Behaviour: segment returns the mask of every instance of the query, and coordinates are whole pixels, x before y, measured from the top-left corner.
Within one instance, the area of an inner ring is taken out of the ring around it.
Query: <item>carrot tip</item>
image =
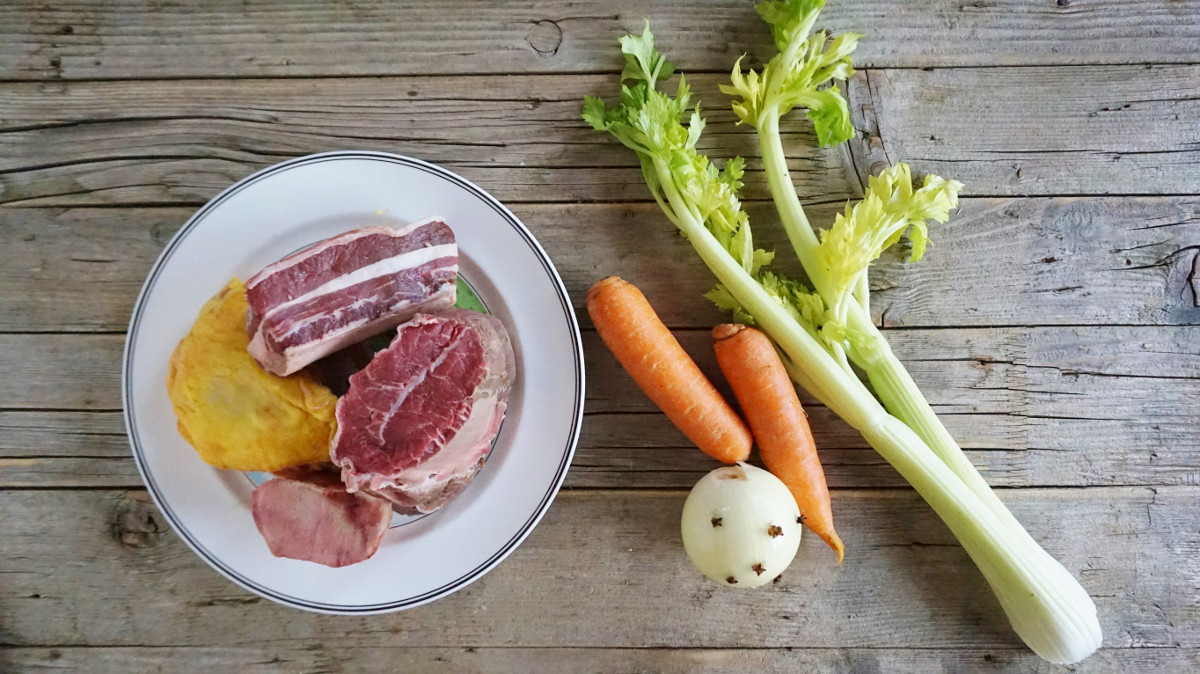
[[[842,563],[844,556],[844,546],[843,542],[835,532],[830,532],[828,535],[818,534],[834,551],[837,555],[839,564]]]
[[[746,329],[747,326],[743,324],[722,324],[714,327],[712,333],[714,341],[720,341],[734,337],[742,331]]]
[[[589,302],[610,287],[619,287],[627,282],[616,276],[608,276],[594,283],[589,289],[587,294],[587,298]]]

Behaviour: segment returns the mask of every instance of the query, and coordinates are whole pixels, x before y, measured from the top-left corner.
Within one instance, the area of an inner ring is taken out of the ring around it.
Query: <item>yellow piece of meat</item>
[[[330,443],[336,430],[335,407],[338,398],[303,371],[286,378],[265,372],[246,351],[249,341],[245,326],[247,303],[244,284],[235,278],[202,308],[188,335],[180,342],[170,360],[167,388],[178,418],[178,430],[206,462],[218,468],[251,471],[271,471],[329,460]]]

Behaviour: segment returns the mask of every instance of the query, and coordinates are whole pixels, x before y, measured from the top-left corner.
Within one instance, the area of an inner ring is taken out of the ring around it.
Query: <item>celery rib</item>
[[[735,157],[720,171],[694,149],[704,125],[696,107],[686,128],[681,121],[689,109],[689,91],[681,78],[675,98],[657,91],[656,84],[674,69],[654,48],[648,24],[642,35],[620,39],[627,60],[620,104],[612,109],[596,98],[587,98],[583,117],[598,130],[606,131],[638,154],[647,186],[668,219],[679,229],[720,283],[708,297],[744,320],[756,322],[776,344],[791,377],[855,429],[914,487],[947,525],[987,579],[1017,634],[1041,657],[1061,665],[1081,660],[1100,646],[1101,635],[1093,601],[1074,577],[1035,542],[989,487],[947,431],[870,318],[865,268],[908,229],[916,259],[924,248],[925,218],[944,222],[962,185],[931,176],[915,191],[906,166],[872,180],[866,197],[818,237],[808,222],[788,173],[778,125],[780,114],[806,105],[823,141],[837,142],[848,135],[845,103],[836,89],[817,89],[818,84],[850,75],[849,56],[857,36],[843,35],[828,44],[824,35],[808,37],[823,0],[777,0],[760,5],[760,13],[770,22],[781,50],[762,78],[735,70],[733,91],[747,96],[733,107],[742,119],[756,127],[772,194],[788,237],[817,292],[760,268],[773,254],[754,248],[748,219],[737,198],[743,162]],[[763,103],[764,88],[783,84],[797,88],[779,101]],[[849,362],[865,371],[870,388],[856,375]]]

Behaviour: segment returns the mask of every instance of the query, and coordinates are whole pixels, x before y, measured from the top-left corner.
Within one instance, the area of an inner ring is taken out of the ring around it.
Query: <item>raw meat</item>
[[[368,348],[365,342],[358,342],[339,350],[307,366],[303,371],[319,383],[328,388],[335,395],[340,397],[347,392],[349,385],[349,377],[366,367],[377,350]]]
[[[313,472],[302,480],[278,478],[263,482],[253,493],[253,516],[257,527],[275,556],[314,562],[332,567],[340,567],[364,561],[375,553],[391,521],[393,510],[390,501],[368,493],[348,493],[336,474]]]
[[[322,486],[334,486],[341,485],[344,489],[344,484],[341,483],[340,472],[331,462],[323,462],[290,467],[271,472],[276,477],[291,480],[308,482]]]
[[[248,302],[247,329],[252,339],[247,351],[268,371],[284,377],[335,351],[400,324],[419,312],[432,312],[451,307],[455,301],[458,256],[453,231],[441,219],[433,218],[395,230],[381,226],[368,227],[340,234],[268,266],[246,282]]]
[[[455,308],[437,315],[418,315],[398,329],[396,337],[365,369],[351,377],[349,390],[339,401],[336,413],[338,425],[330,456],[342,470],[342,479],[351,491],[366,489],[384,496],[396,504],[398,512],[432,512],[460,493],[483,465],[504,415],[516,368],[512,346],[503,324],[492,316]]]

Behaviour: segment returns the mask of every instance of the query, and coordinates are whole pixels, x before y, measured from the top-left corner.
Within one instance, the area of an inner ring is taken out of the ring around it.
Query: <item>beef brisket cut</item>
[[[454,235],[448,224],[435,217],[394,230],[384,226],[372,226],[340,234],[267,266],[246,282],[248,303],[247,327],[251,340],[248,350],[265,370],[284,377],[335,351],[400,324],[417,313],[439,311],[454,305],[458,259]]]
[[[349,391],[337,402],[338,427],[331,450],[332,462],[341,467],[343,480],[350,491],[369,490],[393,500],[399,511],[412,514],[436,510],[462,491],[480,469],[503,419],[516,368],[512,345],[503,324],[492,316],[454,308],[436,315],[420,314],[401,326],[391,344],[377,354],[367,367],[350,378]]]
[[[334,473],[331,478],[316,472],[301,480],[278,478],[267,481],[256,488],[252,497],[252,512],[257,527],[275,556],[314,562],[332,567],[340,567],[364,561],[374,554],[391,522],[393,510],[390,501],[368,493],[349,493]]]

